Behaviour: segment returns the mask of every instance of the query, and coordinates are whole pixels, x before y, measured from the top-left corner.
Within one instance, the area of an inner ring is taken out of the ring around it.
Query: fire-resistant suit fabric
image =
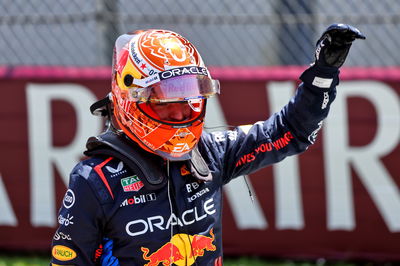
[[[198,148],[212,175],[212,181],[201,181],[193,178],[184,161],[166,162],[168,181],[165,186],[157,190],[149,190],[124,162],[112,157],[95,156],[79,163],[72,171],[68,188],[58,214],[59,226],[54,236],[52,247],[52,265],[222,265],[222,187],[235,177],[249,174],[283,159],[288,156],[303,152],[313,143],[335,97],[339,71],[335,68],[311,66],[299,77],[303,81],[299,86],[294,97],[278,112],[265,121],[256,123],[249,127],[238,127],[233,130],[208,133],[204,132],[198,144]]]

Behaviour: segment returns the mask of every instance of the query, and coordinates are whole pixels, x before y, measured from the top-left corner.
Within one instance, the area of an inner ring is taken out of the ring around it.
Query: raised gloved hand
[[[361,33],[358,29],[350,25],[344,24],[332,24],[325,30],[321,37],[317,42],[317,46],[315,54],[315,60],[314,64],[321,66],[336,67],[338,68],[342,66],[345,61],[348,54],[350,48],[352,44],[355,39],[366,39],[365,35]]]

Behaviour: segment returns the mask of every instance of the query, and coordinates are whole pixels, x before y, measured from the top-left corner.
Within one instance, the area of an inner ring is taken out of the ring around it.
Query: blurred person
[[[249,174],[262,168],[304,151],[313,143],[335,97],[336,87],[339,82],[339,68],[343,65],[353,41],[366,38],[359,30],[347,24],[331,24],[318,40],[314,62],[300,76],[301,82],[295,95],[286,106],[266,120],[249,126],[240,126],[232,130],[209,133],[203,131],[204,117],[208,98],[220,93],[219,82],[212,78],[195,46],[179,34],[166,30],[149,30],[132,32],[120,36],[115,43],[113,58],[111,94],[91,106],[92,113],[106,117],[106,130],[98,136],[89,138],[85,154],[89,158],[79,163],[72,171],[68,189],[64,197],[58,218],[59,226],[53,238],[51,265],[222,265],[222,187],[235,177]],[[238,95],[239,99],[250,101],[243,90],[243,95]]]

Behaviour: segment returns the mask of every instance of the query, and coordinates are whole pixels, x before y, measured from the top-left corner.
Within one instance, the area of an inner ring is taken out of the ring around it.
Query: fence
[[[367,42],[357,42],[346,65],[351,66],[392,66],[400,64],[400,54],[396,51],[400,44],[399,24],[400,20],[400,1],[394,0],[375,1],[371,0],[296,0],[238,0],[234,1],[224,0],[217,1],[157,0],[120,0],[116,1],[96,0],[43,0],[39,1],[11,0],[0,0],[0,65],[58,65],[81,66],[109,65],[111,60],[111,50],[115,39],[118,35],[134,29],[151,28],[167,28],[178,32],[187,37],[197,46],[208,65],[223,66],[306,65],[312,60],[315,42],[325,27],[334,22],[341,22],[355,25],[367,35]]]

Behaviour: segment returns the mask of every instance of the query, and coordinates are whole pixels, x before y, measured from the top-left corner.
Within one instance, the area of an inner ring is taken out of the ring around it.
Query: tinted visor
[[[194,99],[202,99],[210,97],[220,92],[220,88],[219,81],[211,79],[207,76],[203,75],[184,75],[182,76],[172,77],[158,82],[144,88],[131,88],[130,91],[131,100],[142,102],[152,102],[156,103],[188,101]]]

